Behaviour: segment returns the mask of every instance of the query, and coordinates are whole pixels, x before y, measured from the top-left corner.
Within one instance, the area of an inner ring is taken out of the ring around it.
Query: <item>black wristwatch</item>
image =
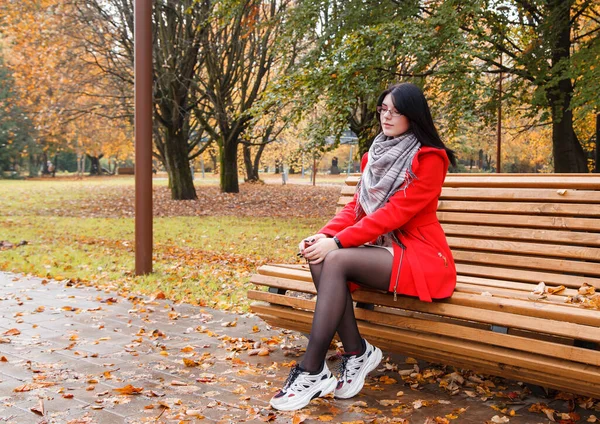
[[[342,249],[343,247],[341,243],[337,237],[335,236],[334,235],[333,239],[339,249]]]

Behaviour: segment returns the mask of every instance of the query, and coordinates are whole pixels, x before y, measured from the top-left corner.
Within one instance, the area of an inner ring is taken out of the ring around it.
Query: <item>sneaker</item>
[[[353,355],[342,355],[342,360],[338,382],[335,392],[335,397],[343,399],[351,398],[357,394],[362,390],[367,374],[375,369],[381,361],[382,357],[382,351],[378,348],[373,346],[364,340],[366,347],[365,351],[361,356]]]
[[[283,387],[270,401],[270,405],[277,410],[290,411],[300,409],[309,404],[311,400],[318,397],[322,397],[334,391],[337,383],[336,379],[324,363],[323,369],[320,373],[314,374],[304,371],[297,365],[293,367]]]

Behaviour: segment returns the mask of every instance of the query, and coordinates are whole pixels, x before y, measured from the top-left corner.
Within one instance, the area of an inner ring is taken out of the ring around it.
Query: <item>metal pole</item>
[[[135,269],[136,275],[152,273],[152,253],[153,233],[152,220],[153,216],[152,203],[152,110],[153,103],[152,94],[153,63],[152,58],[152,0],[135,0],[134,11],[134,53],[135,91]]]
[[[597,113],[596,118],[596,142],[595,167],[594,172],[596,173],[600,173],[600,113]]]
[[[349,175],[351,168],[351,167],[353,164],[353,144],[350,144],[350,149],[348,165],[347,170],[347,175]]]
[[[497,163],[497,167],[496,172],[501,174],[501,152],[502,130],[502,78],[503,80],[502,72],[500,72],[499,77],[499,95],[498,106],[497,129],[497,157],[496,161]],[[502,66],[502,52],[500,58],[500,63]]]

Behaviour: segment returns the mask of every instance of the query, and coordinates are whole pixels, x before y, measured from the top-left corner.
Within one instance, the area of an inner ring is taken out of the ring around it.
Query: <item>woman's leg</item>
[[[346,353],[360,353],[362,350],[362,338],[359,332],[354,313],[353,301],[349,290],[346,290],[345,294],[346,302],[343,315],[336,330],[341,340]],[[318,264],[310,265],[310,269],[313,280],[318,293],[322,269],[325,262],[321,262]]]
[[[351,281],[372,288],[388,291],[393,261],[393,257],[387,249],[361,247],[336,250],[329,253],[323,262],[319,274],[315,280],[318,285],[318,294],[312,327],[306,353],[301,364],[302,368],[310,372],[316,372],[320,370],[325,358],[330,343],[336,331],[342,331],[341,337],[348,336],[352,338],[351,343],[356,343],[352,334],[356,325],[352,308],[352,304],[346,282]],[[351,316],[346,310],[352,311]],[[362,345],[362,338],[359,343]]]

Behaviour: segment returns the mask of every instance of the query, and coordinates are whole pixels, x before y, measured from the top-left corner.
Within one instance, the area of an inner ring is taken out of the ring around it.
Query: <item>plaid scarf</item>
[[[414,156],[422,145],[411,131],[394,138],[390,138],[381,133],[377,135],[368,152],[368,161],[357,187],[358,195],[356,214],[357,220],[365,215],[370,215],[385,204],[393,194],[408,187],[415,176],[412,172],[411,166]],[[378,240],[378,244],[383,243],[383,239]]]

